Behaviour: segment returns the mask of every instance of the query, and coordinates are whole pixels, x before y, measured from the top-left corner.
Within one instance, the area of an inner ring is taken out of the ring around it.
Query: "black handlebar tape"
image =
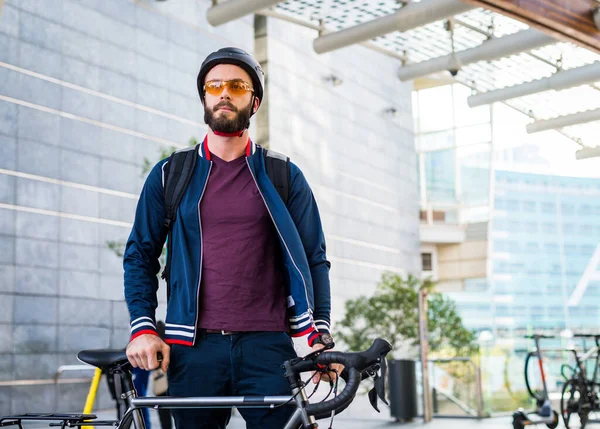
[[[313,371],[317,369],[316,365],[320,364],[324,365],[332,363],[338,363],[344,365],[346,369],[351,367],[356,369],[360,372],[376,363],[381,359],[385,358],[386,354],[393,348],[388,341],[378,338],[376,339],[368,350],[361,352],[350,352],[350,353],[334,351],[322,353],[315,358],[306,360],[301,360],[293,364],[291,368],[296,374],[304,372]]]
[[[369,349],[363,352],[349,353],[340,352],[336,351],[324,352],[314,358],[304,360],[300,360],[290,365],[290,369],[297,374],[302,372],[313,371],[317,369],[317,365],[340,364],[346,367],[340,376],[346,381],[346,385],[342,392],[334,398],[322,403],[312,404],[308,404],[306,408],[307,413],[321,419],[325,414],[335,410],[338,414],[351,403],[355,396],[363,377],[368,377],[367,374],[361,374],[364,370],[381,361],[393,347],[388,341],[378,338],[373,343]]]
[[[355,368],[350,368],[348,371],[348,381],[343,391],[339,395],[332,399],[322,403],[308,404],[306,408],[307,413],[311,415],[317,415],[330,412],[339,408],[347,404],[352,401],[359,387],[361,379],[361,373]],[[323,355],[331,354],[333,353],[326,353]]]

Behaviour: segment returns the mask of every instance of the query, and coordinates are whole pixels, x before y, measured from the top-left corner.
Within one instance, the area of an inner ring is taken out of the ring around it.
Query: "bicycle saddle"
[[[106,369],[118,365],[126,364],[128,360],[124,349],[115,350],[107,349],[100,349],[98,350],[83,350],[78,353],[78,359],[83,362],[97,367],[101,369]]]

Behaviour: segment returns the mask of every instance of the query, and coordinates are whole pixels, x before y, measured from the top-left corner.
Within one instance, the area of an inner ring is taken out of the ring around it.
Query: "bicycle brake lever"
[[[327,350],[331,349],[335,346],[333,344],[330,344],[326,345],[322,348],[318,350],[316,350],[301,358],[298,359],[305,360],[311,359],[318,356],[323,352]]]

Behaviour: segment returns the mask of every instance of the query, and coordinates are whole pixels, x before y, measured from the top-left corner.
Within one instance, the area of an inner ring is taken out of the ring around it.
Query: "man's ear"
[[[259,108],[261,100],[255,97],[254,99],[253,114],[255,114]]]

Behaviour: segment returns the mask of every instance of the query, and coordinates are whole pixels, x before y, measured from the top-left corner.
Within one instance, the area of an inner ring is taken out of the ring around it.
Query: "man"
[[[263,96],[264,75],[257,61],[240,49],[224,48],[209,55],[203,63],[198,76],[198,88],[209,132],[197,149],[199,157],[185,194],[180,202],[169,240],[171,247],[169,271],[170,296],[167,308],[165,343],[156,335],[155,317],[158,263],[167,233],[163,191],[166,160],[159,162],[150,173],[141,194],[132,231],[124,254],[125,294],[131,318],[131,340],[126,351],[131,364],[146,369],[158,367],[156,352],[163,352],[163,371],[168,367],[169,393],[174,396],[289,395],[290,390],[280,368],[281,362],[296,356],[290,336],[307,336],[310,346],[317,349],[332,341],[329,334],[330,308],[329,263],[326,259],[324,238],[317,206],[310,188],[298,167],[290,163],[288,202],[284,203],[266,173],[263,150],[248,138],[249,119],[258,109]],[[225,427],[230,417],[230,409],[211,410],[173,410],[177,428],[221,429]],[[283,407],[275,410],[240,409],[250,429],[281,429],[292,409]]]

